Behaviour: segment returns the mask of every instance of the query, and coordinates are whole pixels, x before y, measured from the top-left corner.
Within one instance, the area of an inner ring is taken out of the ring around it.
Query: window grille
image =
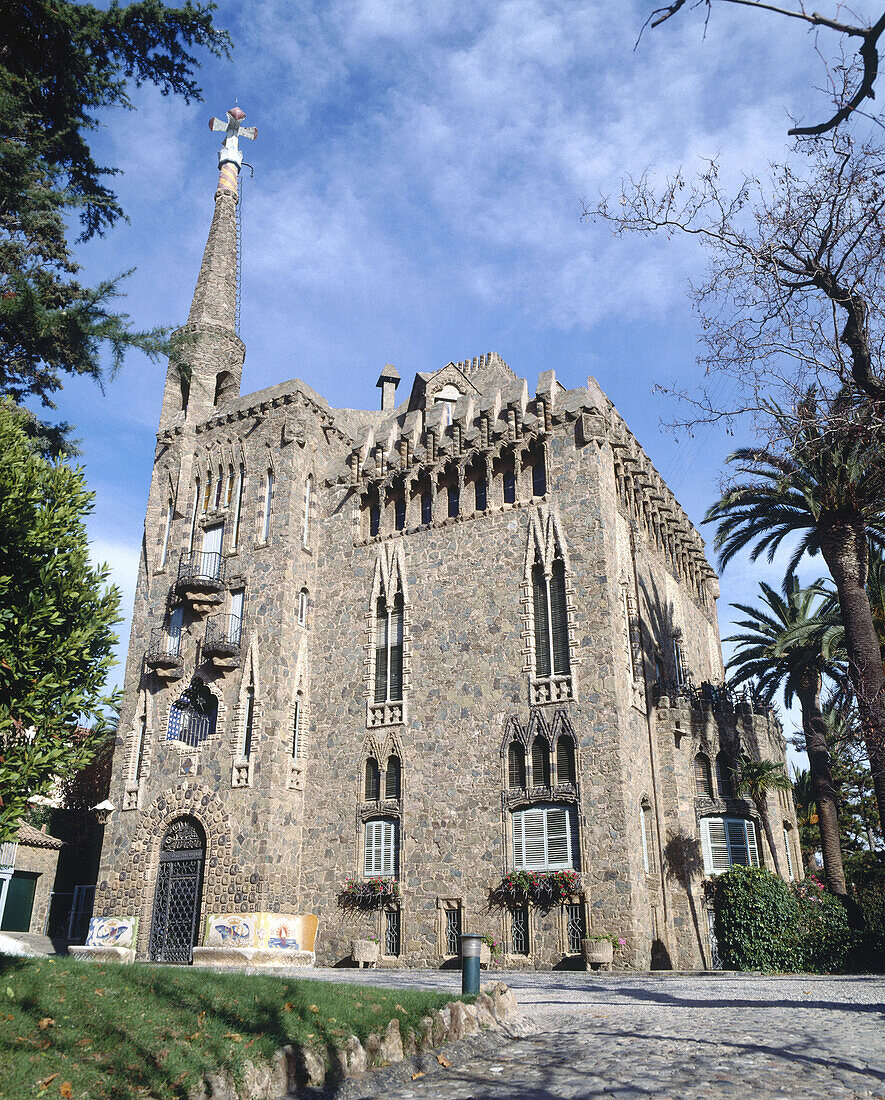
[[[733,797],[733,790],[730,761],[726,754],[721,752],[717,755],[715,763],[717,790],[720,798],[729,798]]]
[[[574,807],[557,805],[539,805],[513,812],[512,820],[513,867],[517,870],[541,871],[571,868],[578,869],[578,850],[577,817]]]
[[[375,668],[374,701],[378,703],[388,701],[398,701],[402,699],[403,675],[403,621],[404,605],[402,593],[397,593],[392,606],[389,608],[383,595],[378,599],[376,609]]]
[[[487,481],[484,477],[476,479],[475,486],[475,507],[477,511],[485,511],[487,508]]]
[[[528,909],[524,906],[513,908],[510,912],[511,940],[511,950],[514,955],[529,956]]]
[[[305,488],[305,497],[302,530],[302,542],[305,547],[308,543],[312,487],[313,479],[311,474],[307,476]]]
[[[397,498],[394,503],[395,530],[400,531],[404,530],[406,523],[406,503],[404,498]]]
[[[271,513],[273,496],[274,478],[272,471],[268,470],[266,480],[264,504],[261,537],[261,542],[265,543],[269,540]]]
[[[541,456],[532,467],[532,488],[533,496],[538,497],[546,495],[547,490],[545,465],[543,456]]]
[[[421,495],[421,525],[428,526],[432,524],[433,516],[433,505],[432,494],[429,492],[423,492]]]
[[[784,824],[783,832],[786,856],[788,876],[791,881],[795,878],[790,831]]]
[[[709,759],[702,753],[698,753],[695,758],[694,765],[695,784],[696,796],[704,798],[712,799],[712,784]]]
[[[166,563],[172,523],[173,517],[173,501],[170,497],[168,502],[159,568],[164,568]]]
[[[400,953],[400,935],[401,915],[398,909],[385,910],[385,949],[384,954],[388,956],[398,956]]]
[[[685,684],[687,679],[684,657],[681,642],[677,639],[673,639],[673,653],[674,675],[677,683],[680,687]]]
[[[459,487],[456,485],[450,485],[447,487],[448,509],[448,516],[453,519],[459,515],[460,507],[460,498]]]
[[[526,764],[524,747],[517,743],[511,743],[508,750],[508,788],[526,788]]]
[[[569,903],[565,907],[567,942],[568,954],[580,954],[582,950],[582,941],[586,936],[586,929],[585,912],[583,903]]]
[[[373,757],[369,757],[366,762],[365,769],[365,781],[364,792],[366,801],[378,801],[380,798],[380,769],[378,763]]]
[[[251,679],[247,691],[245,721],[242,745],[242,756],[248,760],[251,756],[253,733],[254,712],[255,694],[254,683]]]
[[[722,817],[708,817],[701,820],[702,844],[706,874],[718,874],[735,864],[747,866],[761,866],[754,822],[746,819]]]
[[[511,467],[504,470],[502,479],[503,485],[503,495],[504,503],[509,504],[515,503],[516,499],[516,483],[514,470]]]
[[[556,748],[557,782],[561,784],[567,783],[574,785],[576,781],[576,772],[574,744],[569,736],[561,735],[557,741]]]
[[[650,818],[650,807],[641,804],[640,811],[641,837],[643,862],[645,874],[651,874],[653,865],[652,860]]]
[[[401,762],[399,757],[395,755],[391,755],[388,759],[385,777],[385,799],[397,799],[401,797]]]
[[[364,872],[365,876],[396,876],[398,857],[398,823],[392,819],[375,819],[365,823],[365,833]]]
[[[299,759],[301,754],[301,722],[302,718],[301,711],[301,699],[299,692],[299,697],[295,701],[294,707],[293,722],[292,758],[295,760]]]
[[[550,757],[549,753],[550,747],[545,738],[538,736],[533,741],[531,750],[532,770],[532,783],[533,787],[550,786]]]
[[[240,464],[237,482],[236,501],[231,549],[233,553],[237,550],[240,530],[240,522],[242,505],[244,481],[244,466]]]
[[[561,558],[554,561],[550,577],[546,577],[541,562],[536,562],[532,570],[535,643],[535,669],[537,677],[544,678],[554,675],[569,675],[570,665],[564,564]]]
[[[460,955],[461,947],[462,921],[462,914],[460,908],[450,908],[445,910],[446,924],[445,932],[446,942],[446,954],[455,956]]]

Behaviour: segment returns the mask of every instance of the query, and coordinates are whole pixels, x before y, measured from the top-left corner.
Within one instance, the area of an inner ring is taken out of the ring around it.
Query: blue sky
[[[219,4],[217,23],[230,31],[236,47],[230,63],[207,58],[201,76],[206,101],[188,106],[144,88],[133,96],[138,111],[110,113],[96,138],[97,160],[122,168],[115,185],[131,221],[80,250],[86,278],[97,279],[135,267],[123,306],[137,325],[178,324],[185,320],[211,217],[219,141],[206,124],[238,100],[260,137],[243,150],[256,173],[243,184],[243,272],[241,334],[247,346],[243,393],[298,376],[338,406],[377,407],[376,379],[384,363],[393,362],[404,377],[494,349],[533,386],[539,372],[551,367],[568,388],[595,374],[696,524],[717,494],[725,456],[738,441],[713,428],[678,440],[659,426],[673,411],[668,400],[653,393],[654,382],[690,384],[699,375],[695,361],[698,326],[687,297],[688,280],[702,273],[705,257],[692,240],[614,239],[606,225],[581,222],[581,199],[615,191],[624,175],[697,167],[705,157],[720,156],[726,182],[784,155],[789,112],[817,121],[826,107],[814,36],[777,16],[717,6],[704,38],[701,12],[688,12],[633,44],[652,4],[641,0],[418,2],[406,0],[257,0]],[[76,424],[96,505],[89,527],[96,559],[107,560],[124,592],[125,648],[165,367],[133,353],[104,393],[84,381],[65,382],[57,415]],[[759,570],[739,562],[722,576],[721,631],[726,635],[730,601],[751,597]]]

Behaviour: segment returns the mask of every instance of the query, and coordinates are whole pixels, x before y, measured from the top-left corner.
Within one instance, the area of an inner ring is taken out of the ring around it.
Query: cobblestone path
[[[824,978],[815,976],[781,978],[714,976],[660,977],[549,973],[499,975],[514,989],[521,1007],[536,1022],[536,1034],[511,1042],[490,1059],[477,1059],[424,1077],[384,1093],[385,1099],[516,1100],[598,1097],[763,1097],[768,1098],[885,1097],[885,980],[875,977]],[[451,976],[428,972],[362,972],[358,979],[389,985],[426,985],[457,989]],[[365,1097],[373,1097],[371,1075],[365,1079]]]

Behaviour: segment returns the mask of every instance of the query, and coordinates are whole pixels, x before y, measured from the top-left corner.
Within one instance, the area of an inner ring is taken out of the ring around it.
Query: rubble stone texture
[[[575,807],[574,861],[581,880],[574,897],[587,933],[624,937],[614,966],[704,967],[712,961],[700,862],[700,818],[710,813],[755,817],[752,806],[715,794],[698,798],[693,765],[697,752],[784,758],[783,735],[771,712],[669,690],[670,680],[721,683],[723,672],[715,604],[719,589],[701,538],[597,382],[567,391],[547,369],[532,392],[495,352],[415,375],[410,392],[395,406],[396,370],[382,370],[383,410],[338,410],[299,379],[240,396],[243,347],[235,333],[236,195],[220,189],[191,313],[167,374],[148,504],[110,798],[118,809],[106,831],[94,914],[140,917],[138,957],[147,958],[162,837],[176,817],[193,816],[207,837],[197,934],[209,913],[317,913],[317,963],[329,966],[349,958],[351,940],[376,934],[387,952],[388,912],[341,909],[337,899],[347,879],[364,877],[365,823],[381,816],[397,823],[399,953],[382,955],[382,966],[454,964],[446,934],[448,911],[460,909],[461,931],[488,932],[504,943],[506,967],[546,968],[579,964],[565,906],[529,907],[526,951],[515,951],[512,911],[490,904],[490,890],[512,866],[512,812],[542,802]],[[538,676],[531,570],[537,560],[548,577],[557,558],[564,563],[570,662],[569,671]],[[398,590],[403,602],[403,697],[375,702],[375,616],[379,596],[392,604]],[[196,745],[168,739],[170,708],[196,676],[218,701],[214,732]],[[514,739],[530,749],[536,734],[550,742],[552,775],[510,788],[506,752]],[[217,525],[223,525],[221,578],[199,586],[178,575]],[[219,652],[212,631],[233,606],[244,593],[240,643]],[[158,652],[158,640],[176,607],[184,614],[180,655]],[[778,845],[796,823],[791,803],[775,796],[769,803]],[[573,738],[577,774],[560,776],[554,743]],[[366,800],[364,775],[370,755],[381,767],[380,797]],[[388,789],[389,757],[402,760],[401,784]],[[648,871],[643,856],[642,815],[647,825]],[[476,498],[481,480],[487,483],[486,507]]]

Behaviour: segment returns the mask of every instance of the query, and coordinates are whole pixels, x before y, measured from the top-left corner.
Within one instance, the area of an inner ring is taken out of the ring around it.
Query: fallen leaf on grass
[[[373,1004],[369,1006],[372,1012],[378,1012],[382,1010],[382,1006],[379,1004]]]
[[[36,1087],[40,1089],[45,1089],[55,1078],[59,1076],[59,1072],[56,1072],[43,1079],[36,1082]]]
[[[315,1004],[309,1006],[309,1011],[311,1011],[315,1013],[319,1013],[319,1008]]]
[[[104,990],[100,989],[96,989],[95,988],[94,993],[99,996],[103,996],[104,992]]]
[[[328,1017],[328,1022],[334,1023],[338,1020],[334,1017]]]
[[[425,1075],[425,1071],[418,1071],[411,1076],[411,1080],[417,1080]]]
[[[290,1002],[286,1002],[284,1006],[285,1011],[290,1012],[294,1011],[294,1005]]]
[[[450,1068],[451,1064],[443,1055],[439,1054],[438,1053],[437,1058],[438,1063],[445,1068]]]
[[[60,1095],[67,1100],[71,1100],[73,1095],[71,1083],[65,1080],[60,1086]]]
[[[55,1025],[55,1020],[50,1017],[43,1017],[38,1022],[38,1029],[45,1030],[50,1027]]]
[[[231,1039],[236,1042],[242,1041],[242,1036],[238,1033],[227,1033],[222,1037]]]
[[[84,1037],[77,1041],[76,1044],[77,1046],[82,1048],[90,1046],[92,1041],[89,1037]]]
[[[397,1003],[395,1006],[396,1011],[398,1011],[402,1013],[407,1014],[407,1011],[404,1007]]]

